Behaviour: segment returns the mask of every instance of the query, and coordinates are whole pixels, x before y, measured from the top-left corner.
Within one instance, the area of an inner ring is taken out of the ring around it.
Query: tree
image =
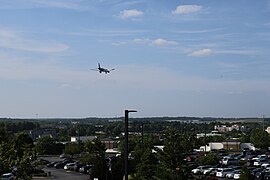
[[[213,153],[209,153],[205,156],[202,156],[197,159],[198,164],[203,165],[215,165],[219,163],[220,159],[218,156]]]
[[[105,149],[106,151],[105,145],[101,143],[101,141],[97,138],[92,141],[88,140],[90,141],[85,142],[85,151],[88,152],[89,164],[93,164],[93,166],[90,171],[90,176],[92,179],[97,178],[101,180],[105,180],[107,175],[108,175],[108,168],[107,163],[105,159]]]
[[[18,134],[14,137],[9,137],[4,129],[0,128],[0,136],[2,136],[5,141],[1,141],[0,144],[0,174],[2,174],[8,172],[12,172],[14,166],[16,169],[15,174],[17,179],[22,179],[29,180],[33,178],[31,177],[33,168],[32,167],[30,158],[33,154],[32,147],[33,149],[33,143],[31,139],[25,134],[22,133]]]
[[[104,154],[106,150],[105,145],[101,143],[101,141],[97,138],[92,141],[89,140],[85,142],[85,151],[89,153]]]
[[[33,147],[34,147],[33,142],[33,141],[29,136],[28,134],[24,133],[19,133],[15,135],[14,141],[15,147],[14,147],[16,150],[17,156],[22,157],[24,155],[24,151],[26,151],[31,152]]]
[[[251,180],[252,178],[252,177],[247,167],[248,166],[243,166],[241,170],[240,180]]]
[[[65,146],[64,152],[67,154],[71,155],[72,156],[75,154],[79,154],[80,152],[80,145],[76,143],[67,143]]]
[[[36,152],[40,154],[41,154],[45,155],[43,154],[49,155],[58,154],[55,141],[50,137],[48,136],[40,138],[39,138],[35,147],[36,148]]]
[[[253,143],[256,148],[260,148],[264,150],[267,150],[270,145],[270,138],[269,134],[265,131],[260,129],[255,129],[251,131],[250,139],[251,143]]]
[[[157,160],[153,153],[152,154],[152,149],[148,148],[146,149],[144,149],[143,153],[140,159],[141,159],[140,163],[137,164],[136,169],[136,173],[133,175],[135,176],[134,179],[143,180],[152,180],[158,178],[154,175],[156,174],[156,170]]]
[[[164,139],[164,146],[163,151],[161,150],[158,151],[158,157],[160,161],[160,165],[158,168],[157,172],[157,176],[161,179],[184,179],[189,176],[190,172],[189,173],[188,169],[183,160],[186,153],[188,153],[192,148],[192,146],[193,142],[191,142],[192,138],[188,138],[188,134],[182,135],[177,131],[173,129],[171,129],[166,132]]]

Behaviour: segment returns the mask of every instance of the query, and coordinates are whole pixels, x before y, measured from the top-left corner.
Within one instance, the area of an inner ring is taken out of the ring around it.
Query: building
[[[35,141],[40,138],[42,137],[46,137],[48,136],[54,139],[58,138],[57,137],[57,134],[55,129],[34,129],[36,130],[31,130],[29,131],[29,135],[33,140],[34,141]]]
[[[268,126],[265,131],[269,133],[270,135],[270,126]]]
[[[118,147],[118,141],[114,140],[116,139],[108,138],[104,138],[100,140],[102,144],[103,143],[104,144],[106,149],[117,149]]]
[[[211,131],[211,133],[204,133],[196,134],[196,137],[199,138],[205,137],[216,136],[223,136],[217,131]]]
[[[202,146],[198,149],[195,151],[204,151],[208,152],[210,151],[224,149],[226,150],[237,151],[245,149],[253,150],[256,148],[250,143],[241,143],[240,141],[236,140],[227,140],[229,141],[217,142],[211,142],[204,146]]]
[[[240,126],[240,125],[235,124],[231,126],[221,125],[217,125],[213,128],[216,130],[220,132],[227,132],[235,130],[240,131],[242,131],[246,128],[244,126]]]
[[[92,141],[98,137],[94,136],[74,136],[72,137],[71,138],[71,142],[77,142],[82,141],[80,142],[85,142],[89,140]]]

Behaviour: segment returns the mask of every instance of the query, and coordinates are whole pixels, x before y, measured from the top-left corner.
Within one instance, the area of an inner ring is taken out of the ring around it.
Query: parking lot
[[[89,175],[73,171],[66,170],[62,169],[58,169],[53,167],[49,168],[48,167],[44,167],[43,169],[45,173],[50,173],[51,176],[49,177],[42,177],[42,179],[47,180],[51,179],[64,180],[85,180],[89,179]],[[42,159],[47,160],[51,162],[58,162],[63,160],[64,159],[60,159],[59,156],[43,156],[38,158]],[[32,179],[41,179],[41,177],[35,177]]]

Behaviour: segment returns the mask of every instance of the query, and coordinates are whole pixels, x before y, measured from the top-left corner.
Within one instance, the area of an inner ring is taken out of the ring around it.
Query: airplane
[[[100,73],[104,72],[105,74],[110,73],[110,71],[116,70],[114,69],[110,69],[102,68],[100,65],[100,63],[98,63],[98,68],[94,69],[90,69],[92,70],[99,71],[99,73]]]

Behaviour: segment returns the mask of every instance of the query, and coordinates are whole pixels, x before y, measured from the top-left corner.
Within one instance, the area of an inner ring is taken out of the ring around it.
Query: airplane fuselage
[[[102,68],[99,67],[98,69],[100,73],[104,72],[105,73],[110,73],[110,71],[108,69]]]

